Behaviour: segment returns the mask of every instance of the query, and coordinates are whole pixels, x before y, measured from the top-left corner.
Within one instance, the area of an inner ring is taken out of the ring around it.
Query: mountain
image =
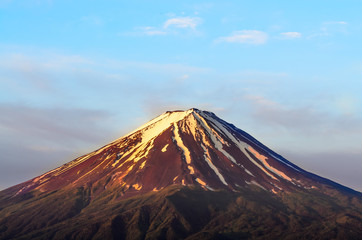
[[[196,109],[190,109],[186,111],[169,111],[157,117],[124,137],[120,138],[93,152],[89,153],[31,180],[9,188],[0,192],[0,239],[266,239],[305,239],[361,239],[362,233],[362,194],[342,185],[303,170],[274,152],[245,132],[219,118],[213,113]]]

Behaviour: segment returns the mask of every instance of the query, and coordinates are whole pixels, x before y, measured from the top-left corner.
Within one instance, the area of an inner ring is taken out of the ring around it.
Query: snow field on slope
[[[248,157],[248,159],[264,172],[270,177],[276,180],[279,180],[271,174],[263,167],[254,160],[249,154],[246,150],[249,146],[249,145],[244,142],[241,142],[236,138],[221,124],[213,118],[205,114],[201,113],[202,116],[214,124],[216,128],[218,128],[220,132],[221,132],[226,136],[241,150],[244,155]]]

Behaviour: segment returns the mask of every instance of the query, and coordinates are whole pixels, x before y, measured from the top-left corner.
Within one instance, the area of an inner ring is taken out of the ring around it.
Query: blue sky
[[[301,167],[361,191],[362,147],[362,111],[361,107],[362,53],[362,28],[361,1],[317,0],[313,1],[113,1],[0,0],[0,147],[1,153],[0,188],[5,188],[40,174],[119,137],[167,110],[197,108],[212,111],[222,118],[233,123]]]

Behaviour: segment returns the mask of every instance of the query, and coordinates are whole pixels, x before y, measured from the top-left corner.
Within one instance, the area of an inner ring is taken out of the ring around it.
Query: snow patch
[[[213,132],[210,127],[207,123],[198,113],[194,113],[194,115],[199,121],[205,130],[207,131],[209,136],[214,144],[215,148],[225,155],[226,157],[234,163],[237,164],[236,160],[228,153],[223,149],[222,142],[224,142],[218,134],[217,135],[213,134]],[[204,142],[207,142],[206,139],[205,135],[203,133],[203,138]],[[217,136],[219,137],[214,137]]]
[[[144,160],[140,166],[140,169],[143,169],[146,163],[146,159],[145,162]]]
[[[189,164],[191,163],[191,159],[190,152],[184,144],[179,134],[179,130],[177,125],[178,124],[174,123],[174,135],[176,142],[178,146],[182,150],[185,157],[186,163]]]
[[[96,169],[102,165],[108,158],[104,158],[106,159],[103,159],[100,163],[85,174],[78,178],[74,183],[78,182],[78,181],[91,173]]]
[[[193,167],[189,165],[187,166],[190,171],[190,174],[194,174],[195,172]]]
[[[204,186],[206,186],[206,183],[200,179],[198,178],[194,179],[200,184]]]
[[[193,113],[193,114],[201,123],[201,124],[203,127],[208,133],[211,139],[214,144],[215,148],[218,150],[232,162],[240,168],[244,169],[246,173],[247,173],[252,176],[255,177],[251,172],[246,169],[245,168],[242,164],[238,163],[231,155],[224,150],[222,145],[221,143],[226,142],[222,140],[222,139],[219,134],[217,134],[209,125],[202,116],[196,113]],[[211,146],[210,145],[207,140],[205,134],[201,131],[199,131],[203,139],[203,142],[206,143],[207,146]],[[222,141],[220,143],[219,141],[220,139],[215,137],[216,136],[211,133],[215,133],[221,138]],[[231,144],[227,144],[228,146]]]
[[[133,184],[132,186],[135,190],[139,190],[138,191],[142,189],[142,186],[137,183],[138,184]]]
[[[203,147],[204,152],[204,156],[205,160],[209,166],[216,174],[219,178],[221,182],[225,185],[228,185],[224,178],[219,171],[216,166],[212,163],[211,158],[209,154],[209,152],[207,148],[202,144],[201,145],[202,149]]]
[[[76,166],[90,158],[95,155],[96,155],[96,152],[93,152],[87,155],[83,156],[82,156],[72,161],[57,168],[44,174],[40,176],[41,178],[41,179],[47,175],[48,175],[51,173],[53,173],[52,177],[53,176],[58,176],[63,173]],[[41,181],[40,183],[44,182],[45,181]],[[101,149],[103,149],[102,147]]]
[[[120,158],[111,165],[114,167],[122,160],[125,159],[124,162],[117,167],[118,168],[122,167],[124,164],[130,161],[138,162],[140,160],[145,157],[147,157],[150,151],[153,147],[154,138],[147,144],[143,144],[137,147],[133,148],[125,153],[124,153],[122,158]],[[143,166],[141,165],[143,169],[144,163]]]
[[[216,136],[216,137],[219,141],[220,142],[225,145],[229,146],[229,144],[225,141],[224,140],[214,129],[210,127],[208,123],[206,122],[204,118],[199,115],[201,114],[195,113],[192,114],[201,122],[205,129],[206,127],[207,129],[207,130],[210,134],[211,135]],[[204,116],[203,114],[202,116]]]
[[[301,172],[301,171],[290,164],[284,161],[283,161],[278,157],[274,154],[269,152],[269,151],[266,151],[270,153],[269,154],[275,159],[281,162],[282,163],[287,165],[295,170],[299,172]]]
[[[248,174],[254,177],[255,177],[248,169],[244,169]]]
[[[128,136],[139,131],[143,132],[142,133],[142,143],[147,142],[160,134],[167,129],[173,124],[183,119],[193,111],[191,108],[190,110],[186,111],[167,112],[154,119],[132,132],[127,135]]]
[[[293,180],[284,173],[273,167],[269,165],[270,164],[266,161],[267,157],[259,153],[253,148],[250,146],[249,145],[248,149],[252,154],[262,162],[264,166],[272,172],[281,177],[289,181],[291,181]]]
[[[205,187],[209,190],[211,191],[215,191],[216,190],[206,185]]]
[[[249,145],[244,142],[241,142],[230,133],[224,126],[214,119],[208,116],[209,115],[202,114],[205,118],[212,122],[215,126],[216,127],[236,145],[248,159],[264,172],[270,177],[276,180],[279,180],[271,174],[264,168],[259,164],[250,156],[246,150],[249,146]]]
[[[167,148],[169,144],[168,144],[164,146],[161,151],[164,152],[168,151],[167,150]]]
[[[256,182],[252,180],[251,182],[244,181],[249,185],[254,185],[259,187],[263,189],[264,190],[266,190],[263,186]]]
[[[186,118],[186,122],[189,130],[191,134],[196,142],[198,141],[197,136],[198,124],[196,120],[193,116],[193,114],[191,114]]]

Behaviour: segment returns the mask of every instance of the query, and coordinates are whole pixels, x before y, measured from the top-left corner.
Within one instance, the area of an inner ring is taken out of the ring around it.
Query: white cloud
[[[157,29],[158,28],[147,26],[149,27],[141,27],[140,30],[141,30],[143,34],[150,36],[161,35],[166,35],[167,33],[167,32]]]
[[[250,101],[254,104],[258,105],[259,106],[267,107],[268,109],[272,108],[273,109],[279,108],[279,105],[275,102],[264,97],[256,95],[247,95],[246,94],[245,99]]]
[[[118,34],[121,35],[138,36],[142,35],[151,36],[156,36],[165,35],[176,34],[180,33],[176,30],[178,29],[191,30],[195,33],[196,32],[196,28],[202,21],[202,19],[198,17],[178,17],[172,16],[172,17],[165,21],[162,26],[157,27],[151,26],[136,27],[134,32],[122,34]]]
[[[327,25],[334,24],[341,25],[345,25],[348,23],[344,21],[328,21],[330,22],[325,22],[322,24]]]
[[[179,79],[182,80],[186,80],[190,78],[191,77],[187,74],[182,75]]]
[[[241,43],[246,44],[248,44],[259,45],[264,44],[267,42],[268,38],[268,34],[264,32],[256,30],[244,30],[240,31],[234,31],[231,35],[231,36],[217,38],[217,42]]]
[[[174,18],[171,18],[166,21],[163,26],[166,29],[170,27],[183,28],[185,29],[188,28],[195,30],[197,26],[198,25],[202,22],[201,19],[202,18],[194,17],[178,17]]]
[[[281,36],[286,39],[292,39],[299,38],[303,35],[299,32],[284,32],[279,34],[281,35]]]
[[[327,21],[322,23],[320,29],[309,36],[308,37],[308,38],[321,37],[332,36],[338,34],[344,34],[348,33],[347,29],[348,25],[348,23],[344,21]]]

